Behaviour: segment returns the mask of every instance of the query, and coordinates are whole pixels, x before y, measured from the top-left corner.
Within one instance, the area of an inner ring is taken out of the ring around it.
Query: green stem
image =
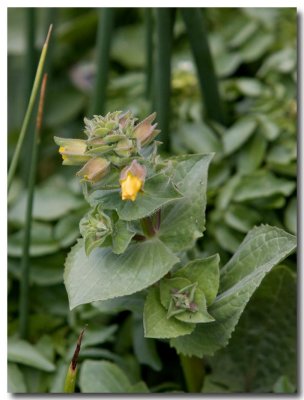
[[[183,8],[181,11],[187,30],[188,35],[194,58],[196,63],[202,96],[204,101],[204,106],[207,117],[221,123],[225,123],[225,118],[223,106],[219,95],[218,84],[211,53],[209,48],[206,24],[202,10],[197,8]]]
[[[153,237],[155,234],[155,230],[153,225],[153,221],[151,217],[145,217],[140,220],[142,229],[143,229],[143,232],[146,237]]]
[[[180,359],[183,371],[187,389],[189,393],[200,393],[202,388],[205,372],[204,366],[203,359],[195,357],[189,357],[181,354]]]
[[[155,107],[157,114],[158,126],[161,130],[159,138],[164,144],[164,150],[169,149],[169,138],[170,116],[170,101],[171,79],[171,58],[172,36],[172,30],[173,26],[172,21],[172,10],[168,8],[156,8],[156,44],[155,77]]]
[[[19,327],[20,337],[26,339],[28,331],[29,298],[29,285],[30,265],[29,261],[30,257],[31,231],[32,223],[32,213],[34,194],[37,164],[39,143],[40,141],[40,131],[45,90],[46,82],[46,74],[42,83],[40,96],[39,107],[37,117],[37,122],[34,137],[31,161],[28,182],[28,192],[25,221],[24,232],[24,238],[22,252],[21,268],[20,291],[19,313],[20,317],[19,322]]]
[[[151,8],[147,8],[143,11],[145,11],[146,33],[146,86],[145,91],[147,100],[152,98],[152,92],[151,94],[152,86],[152,79],[153,79],[152,75],[153,69],[152,70],[153,62],[153,23],[152,12]]]
[[[48,44],[52,28],[52,26],[50,26],[48,34],[42,50],[32,90],[28,105],[21,129],[16,148],[9,168],[8,175],[8,190],[9,190],[13,180],[16,170],[22,147],[26,133],[27,132],[31,117],[34,106],[38,92],[40,84],[44,66],[46,56],[47,52]]]
[[[105,110],[106,100],[106,92],[108,80],[109,63],[111,40],[112,32],[113,28],[114,16],[114,10],[111,8],[98,9],[99,17],[97,36],[97,43],[96,47],[97,51],[97,58],[96,62],[97,66],[97,73],[96,77],[95,90],[93,95],[93,99],[90,112],[93,115],[98,114],[103,114]]]
[[[25,104],[25,108],[30,96],[31,90],[35,76],[36,64],[35,40],[36,32],[36,27],[35,8],[29,7],[24,10],[25,12],[26,31],[25,33],[26,41],[25,64],[25,95],[24,97],[26,102]],[[22,177],[25,182],[29,172],[29,168],[31,156],[32,143],[34,139],[32,134],[28,134],[25,138],[23,146],[24,150],[21,155],[21,159],[20,161],[21,165],[20,172]],[[34,132],[31,126],[30,132]]]

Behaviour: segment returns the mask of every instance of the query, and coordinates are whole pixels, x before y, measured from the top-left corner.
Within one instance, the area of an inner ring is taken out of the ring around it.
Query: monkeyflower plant
[[[83,186],[84,195],[90,206],[90,211],[80,220],[80,232],[82,237],[72,249],[66,260],[64,279],[71,309],[83,304],[99,301],[109,306],[114,302],[127,310],[134,299],[138,305],[134,311],[143,321],[144,337],[167,339],[180,355],[201,357],[212,354],[227,343],[248,301],[267,273],[296,249],[296,240],[294,236],[276,227],[262,225],[251,230],[228,263],[222,267],[218,253],[197,259],[196,241],[202,237],[205,229],[205,215],[208,168],[214,154],[195,154],[163,158],[158,153],[160,142],[155,139],[158,134],[155,112],[139,123],[132,113],[117,111],[85,120],[84,139],[68,139],[55,137],[64,165],[79,165],[77,174]]]

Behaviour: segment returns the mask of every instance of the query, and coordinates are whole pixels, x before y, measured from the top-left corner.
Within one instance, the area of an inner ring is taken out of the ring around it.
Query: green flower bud
[[[134,153],[135,147],[132,141],[132,140],[126,138],[121,140],[117,143],[114,152],[121,157],[129,157]]]
[[[84,180],[91,182],[91,183],[95,183],[101,180],[109,171],[110,162],[106,159],[97,157],[98,158],[92,158],[85,164],[81,170],[77,172],[77,176],[81,177]]]
[[[59,149],[59,153],[61,154],[63,161],[63,165],[81,165],[87,161],[92,157],[86,153],[87,145],[85,140],[54,137],[55,143],[60,146]]]
[[[100,205],[98,205],[83,217],[80,222],[80,232],[84,239],[85,243],[85,249],[87,256],[91,253],[93,249],[101,246],[105,240],[112,232],[112,225],[111,220],[108,215],[102,212]]]
[[[109,113],[105,116],[100,116],[94,115],[93,119],[84,118],[85,126],[85,134],[90,138],[100,137],[104,137],[112,131],[119,128],[119,118],[122,113],[121,111],[117,111],[112,113]]]

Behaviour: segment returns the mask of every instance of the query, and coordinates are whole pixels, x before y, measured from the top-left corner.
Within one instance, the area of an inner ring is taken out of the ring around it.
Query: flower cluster
[[[114,169],[120,171],[121,199],[135,201],[138,193],[143,187],[146,176],[146,167],[142,164],[144,160],[142,153],[142,149],[150,145],[153,140],[160,131],[156,129],[157,123],[153,124],[156,114],[152,114],[142,121],[138,123],[136,118],[129,112],[124,113],[120,111],[116,111],[103,116],[95,116],[91,119],[84,118],[85,128],[86,140],[76,139],[70,139],[55,137],[54,139],[59,148],[59,152],[62,157],[64,165],[80,165],[83,167],[76,173],[82,180],[94,184],[98,183]]]

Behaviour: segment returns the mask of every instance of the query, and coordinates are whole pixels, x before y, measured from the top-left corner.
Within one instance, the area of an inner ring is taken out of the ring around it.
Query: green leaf
[[[79,229],[79,221],[81,217],[79,214],[69,214],[60,219],[56,224],[54,228],[54,239],[59,242],[60,246],[64,248],[68,247],[75,243],[77,238],[80,236]]]
[[[79,385],[82,393],[126,393],[131,389],[131,385],[127,377],[123,371],[118,366],[111,362],[107,361],[100,361],[86,360],[82,363],[79,380]]]
[[[274,266],[284,259],[296,249],[296,238],[280,229],[275,227],[265,226],[260,226],[250,231],[247,235],[237,251],[227,264],[221,269],[220,293],[209,309],[210,314],[215,318],[215,321],[208,324],[198,324],[192,334],[185,337],[177,338],[171,340],[171,345],[175,347],[178,353],[182,353],[190,356],[195,355],[199,357],[206,355],[211,355],[220,348],[226,346],[235,327],[244,309],[250,298],[265,276]]]
[[[35,189],[35,192],[33,208],[33,218],[42,221],[50,221],[57,220],[71,211],[75,210],[84,205],[84,201],[76,197],[71,191],[66,188],[58,187],[49,184]],[[27,199],[27,194],[25,191],[11,209],[8,216],[10,222],[21,225],[24,224]]]
[[[54,364],[49,361],[38,349],[29,343],[21,339],[9,338],[8,341],[8,361],[23,364],[41,370],[50,372],[55,370]]]
[[[190,262],[184,267],[177,271],[173,276],[176,277],[183,277],[189,280],[191,283],[196,282],[198,283],[198,287],[205,295],[208,306],[213,302],[217,294],[219,286],[219,255],[216,254],[205,259],[195,260]]]
[[[289,202],[285,210],[284,215],[284,221],[285,225],[290,232],[294,234],[298,233],[297,232],[297,198],[293,197]]]
[[[25,393],[28,391],[27,390],[25,382],[24,377],[17,364],[11,363],[9,361],[8,366],[7,374],[8,382],[8,392],[11,393]]]
[[[127,221],[136,220],[152,214],[158,209],[166,204],[182,197],[180,193],[176,190],[169,179],[161,173],[160,173],[146,180],[142,193],[140,191],[135,201],[128,200],[122,201],[120,193],[120,189],[112,190],[96,190],[90,197],[90,201],[92,204],[101,203],[103,209],[116,210],[120,218]]]
[[[244,174],[252,172],[256,170],[263,162],[267,145],[267,141],[263,135],[262,135],[258,129],[255,133],[248,141],[240,150],[239,154],[237,156],[237,168],[240,173]]]
[[[60,249],[59,243],[53,238],[53,232],[51,224],[41,223],[36,222],[32,224],[31,235],[30,257],[36,257],[54,253]],[[24,237],[24,233],[23,229],[8,237],[8,255],[12,257],[22,257],[22,249]]]
[[[135,234],[136,233],[131,231],[129,226],[128,223],[121,220],[118,220],[115,224],[113,229],[112,238],[112,251],[116,254],[120,254],[124,252],[130,243]]]
[[[285,196],[289,196],[294,190],[296,185],[294,181],[289,180],[282,178],[277,177],[269,171],[265,170],[260,170],[253,173],[243,177],[235,190],[235,193],[233,199],[238,202],[248,201],[254,199],[260,199],[264,197],[268,197],[274,195],[281,194]]]
[[[160,371],[162,368],[162,363],[160,358],[157,352],[155,340],[146,338],[144,336],[143,322],[141,318],[140,319],[134,318],[133,321],[133,346],[135,355],[139,362],[139,363],[147,365],[154,369],[156,371]]]
[[[177,133],[180,137],[182,146],[187,149],[191,152],[197,153],[220,152],[222,151],[222,145],[220,141],[216,135],[211,128],[202,122],[193,122],[189,123],[185,123],[181,125]]]
[[[172,338],[184,335],[190,334],[194,329],[195,325],[176,320],[175,318],[167,319],[167,311],[162,305],[160,301],[160,296],[158,288],[150,288],[145,304],[144,309],[144,327],[145,337],[150,338]]]
[[[295,393],[296,389],[294,384],[292,384],[292,383],[287,376],[283,375],[277,380],[273,387],[273,392],[276,393]]]
[[[296,381],[296,372],[297,368],[296,361],[296,337],[297,333],[296,326],[297,321],[296,310],[296,281],[294,273],[287,267],[280,265],[273,270],[264,280],[253,296],[242,316],[228,346],[217,353],[214,358],[210,359],[212,370],[213,379],[219,383],[229,387],[232,392],[261,392],[266,393],[271,392],[274,385],[281,392],[295,389],[292,383]]]
[[[113,254],[110,248],[97,248],[87,257],[84,250],[83,242],[81,239],[73,248],[67,257],[64,278],[65,285],[67,290],[71,309],[81,304],[85,304],[95,301],[109,299],[134,293],[143,289],[153,284],[161,278],[178,262],[178,258],[157,238],[130,245],[126,251],[120,255]]]
[[[150,393],[150,392],[145,382],[143,381],[139,381],[139,382],[131,386],[127,393]]]
[[[104,327],[100,327],[97,329],[89,329],[91,328],[86,329],[85,334],[82,341],[82,349],[95,345],[99,345],[103,343],[108,341],[113,340],[113,335],[116,331],[118,327],[117,325],[111,325]]]
[[[173,204],[165,206],[161,214],[161,226],[158,235],[161,239],[172,251],[177,252],[183,251],[192,247],[197,239],[202,236],[205,229],[205,218],[206,196],[208,169],[209,164],[214,154],[207,154],[203,155],[188,155],[171,158],[169,163],[172,163],[172,180],[184,197],[178,200]]]
[[[231,204],[227,210],[224,215],[224,219],[227,225],[234,229],[238,230],[239,232],[246,233],[256,225],[262,222],[262,215],[256,211],[252,208],[241,204]]]
[[[242,47],[240,51],[242,59],[246,62],[251,62],[256,60],[260,58],[269,48],[272,44],[274,40],[274,36],[270,33],[266,33],[259,29],[257,33],[250,38]]]
[[[226,155],[230,155],[243,145],[249,138],[253,133],[256,128],[257,124],[256,120],[252,119],[244,118],[239,120],[226,131],[223,137],[223,141],[224,151]]]

